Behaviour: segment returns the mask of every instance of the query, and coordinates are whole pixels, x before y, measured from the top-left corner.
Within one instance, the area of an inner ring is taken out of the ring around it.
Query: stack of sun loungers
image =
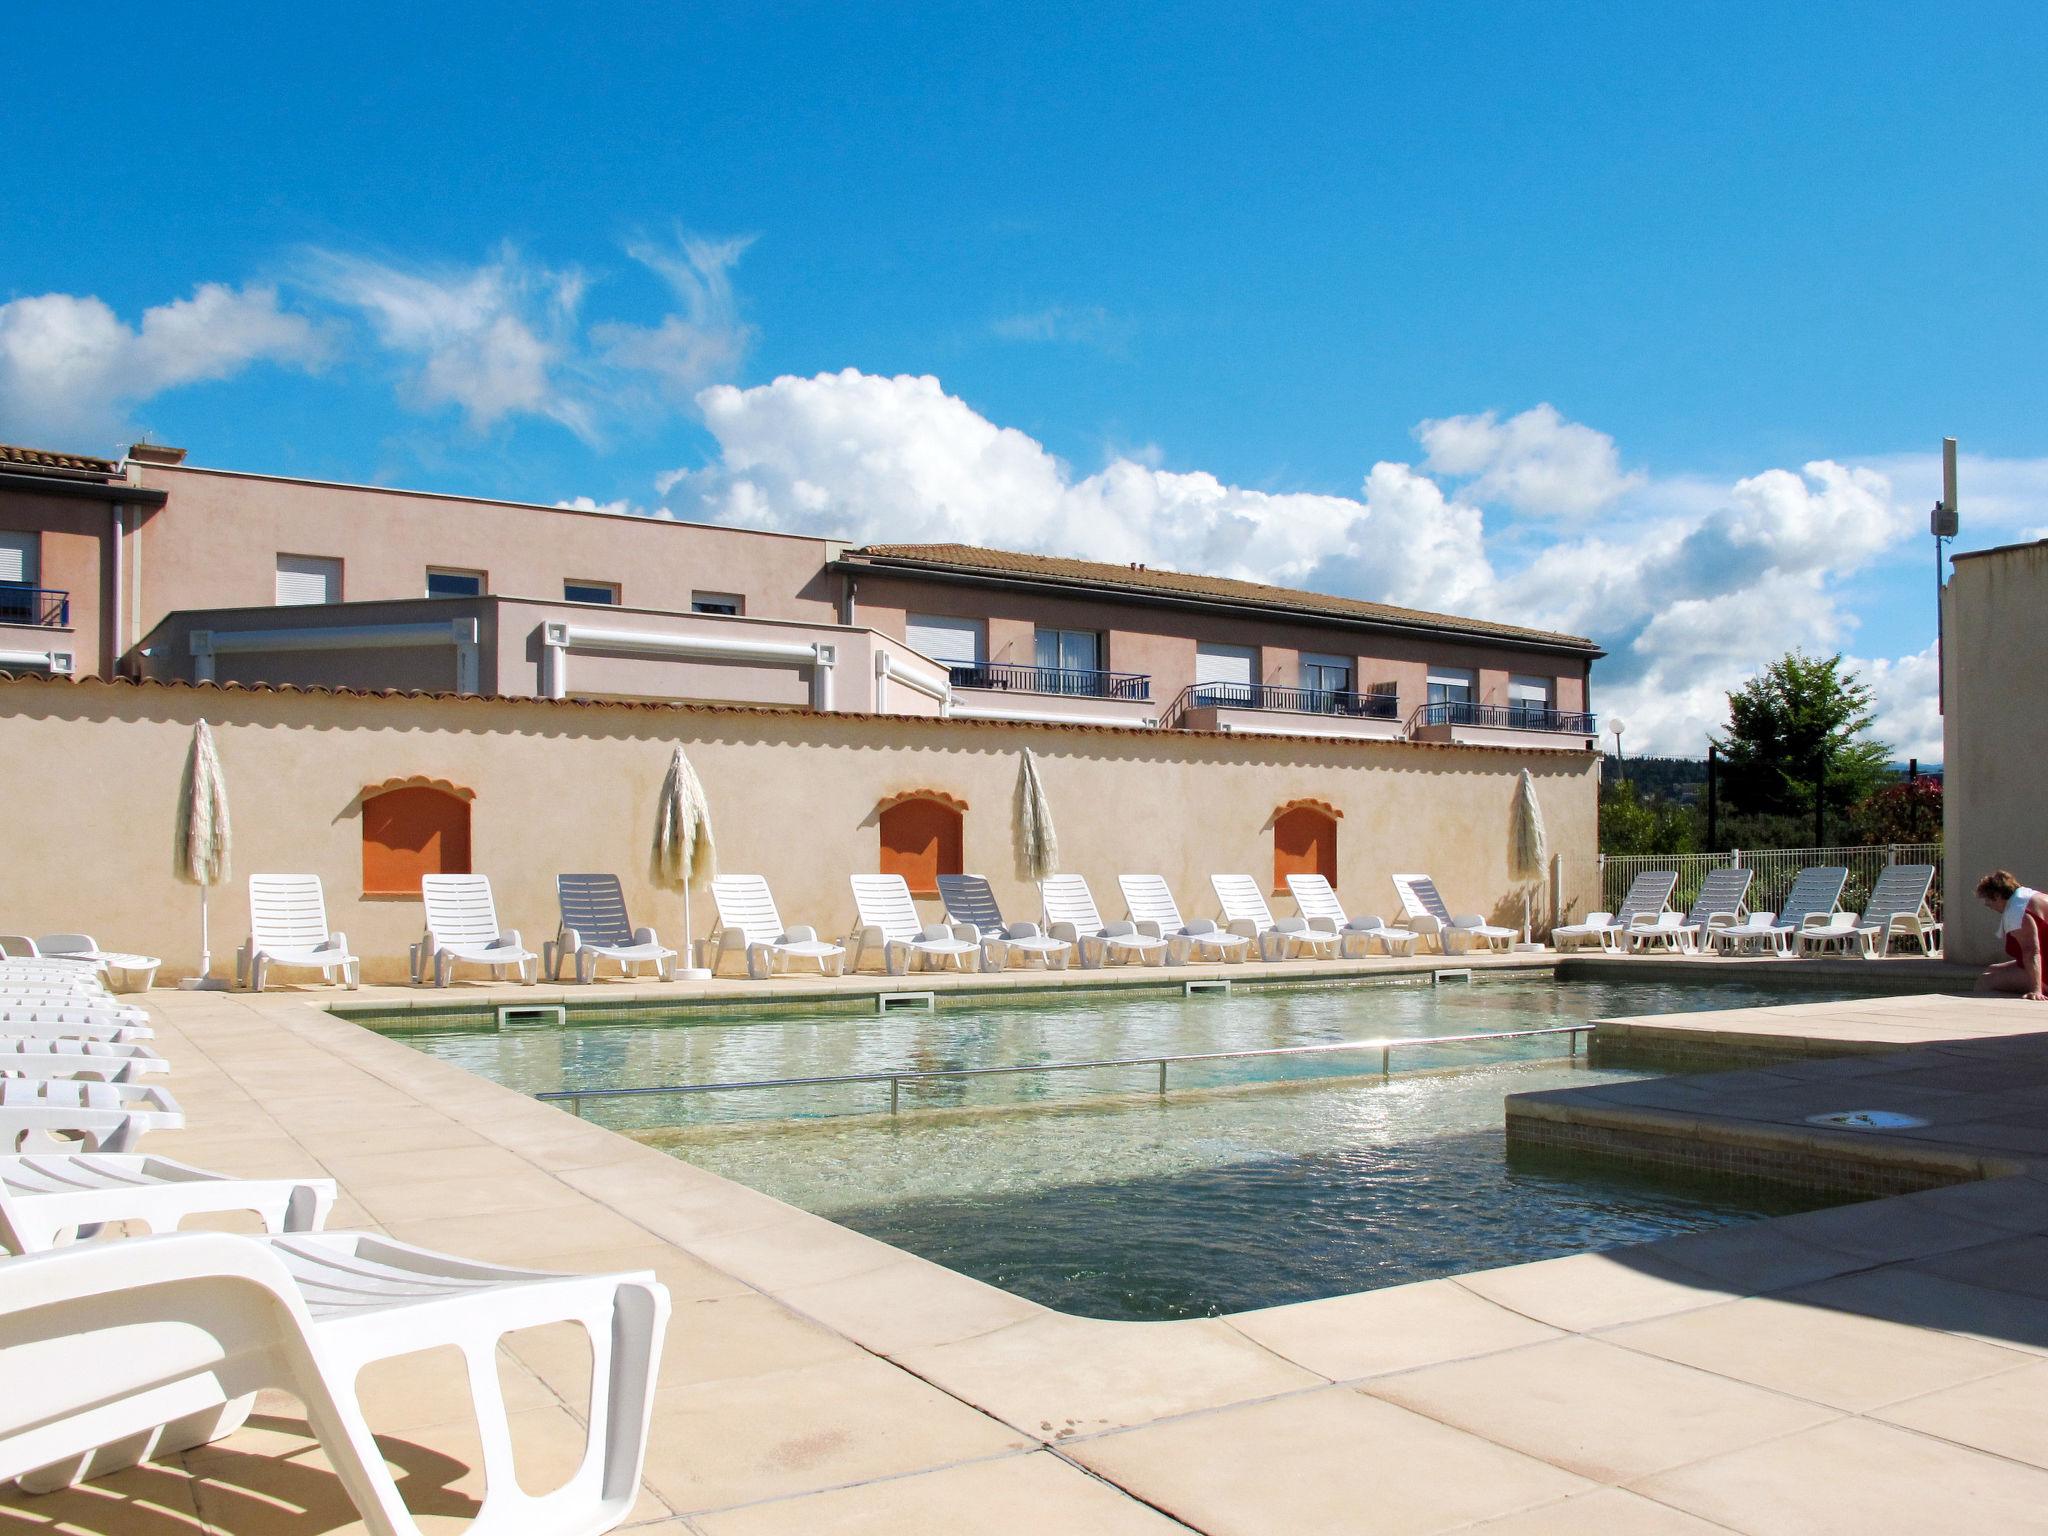
[[[135,1149],[145,1136],[182,1127],[185,1115],[159,1079],[169,1074],[145,1012],[112,996],[91,959],[0,958],[0,1383],[0,1482],[43,1493],[223,1438],[244,1423],[260,1390],[283,1389],[304,1404],[310,1429],[369,1529],[390,1534],[418,1531],[356,1398],[357,1373],[371,1362],[447,1345],[463,1354],[487,1479],[476,1528],[542,1534],[606,1531],[627,1517],[637,1498],[669,1294],[649,1273],[559,1276],[454,1258],[366,1233],[324,1231],[336,1188],[329,1178],[241,1179]],[[497,1347],[508,1332],[558,1323],[579,1325],[592,1352],[585,1449],[567,1483],[537,1497],[516,1476],[510,1418],[498,1390]],[[187,1219],[251,1215],[263,1235],[179,1229]],[[277,955],[252,940],[250,969]],[[309,941],[313,924],[299,925],[292,942]]]

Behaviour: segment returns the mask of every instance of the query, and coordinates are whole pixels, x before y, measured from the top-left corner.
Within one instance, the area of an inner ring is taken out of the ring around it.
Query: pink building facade
[[[1579,637],[1194,575],[951,546],[851,545],[828,539],[383,488],[308,481],[187,465],[182,451],[140,445],[120,462],[0,448],[0,670],[534,697],[679,700],[832,711],[1588,750],[1596,738],[1588,678],[1599,648]]]

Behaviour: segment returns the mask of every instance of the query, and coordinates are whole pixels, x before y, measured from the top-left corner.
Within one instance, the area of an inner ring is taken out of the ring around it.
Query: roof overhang
[[[129,504],[162,505],[168,498],[165,491],[137,486],[125,481],[100,481],[31,472],[0,471],[0,491]]]
[[[885,556],[859,556],[832,561],[827,569],[846,574],[876,573],[927,578],[990,589],[1077,592],[1138,606],[1220,613],[1256,612],[1310,625],[1376,633],[1438,635],[1467,644],[1492,644],[1503,648],[1572,656],[1592,662],[1608,654],[1590,641],[1497,632],[1428,621],[1345,615],[1250,599],[1226,598],[1137,589],[1110,582],[1094,582],[1077,578],[994,572],[974,567]]]

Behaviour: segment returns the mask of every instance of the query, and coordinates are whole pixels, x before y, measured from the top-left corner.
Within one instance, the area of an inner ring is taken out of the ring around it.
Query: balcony
[[[1195,684],[1183,690],[1166,713],[1165,724],[1183,729],[1243,733],[1357,737],[1365,739],[1395,740],[1402,736],[1398,700],[1393,693],[1361,693],[1349,690],[1308,689],[1261,684]]]
[[[950,674],[951,686],[957,688],[1038,693],[1073,698],[1105,699],[1138,702],[1149,701],[1150,676],[1021,664],[943,661]]]
[[[0,624],[41,628],[68,628],[70,624],[68,591],[0,582]]]
[[[950,713],[957,718],[1028,721],[1152,728],[1159,723],[1159,709],[1151,700],[1149,675],[1007,663],[942,661],[955,695]]]
[[[1450,700],[1424,704],[1409,719],[1408,733],[1414,740],[1444,743],[1548,748],[1559,750],[1593,750],[1597,739],[1597,720],[1591,713],[1558,710],[1547,705],[1482,703],[1466,700]]]

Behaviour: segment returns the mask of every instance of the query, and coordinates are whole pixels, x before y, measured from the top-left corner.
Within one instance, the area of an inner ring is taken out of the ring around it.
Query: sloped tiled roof
[[[1386,624],[1411,625],[1587,651],[1598,650],[1593,640],[1578,636],[1221,577],[975,547],[963,544],[872,544],[848,551],[849,558],[956,572],[1008,576],[1126,592],[1242,604],[1292,612]]]
[[[0,443],[0,469],[56,470],[84,474],[112,476],[119,473],[120,465],[115,461],[94,457],[61,453]]]

